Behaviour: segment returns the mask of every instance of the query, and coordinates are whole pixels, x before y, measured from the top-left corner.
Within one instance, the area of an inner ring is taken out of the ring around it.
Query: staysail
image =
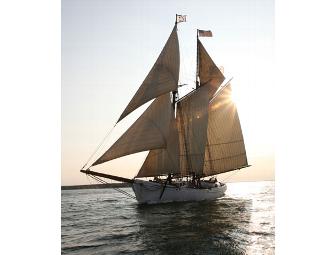
[[[179,47],[177,32],[177,26],[176,23],[164,47],[154,65],[145,79],[138,90],[121,115],[118,122],[128,115],[130,113],[145,103],[163,94],[173,91],[177,90],[178,83],[180,62]]]
[[[174,117],[174,113],[173,111],[170,127],[169,136],[168,134],[167,144],[166,148],[151,150],[147,156],[143,164],[136,177],[146,177],[172,173],[180,173],[179,162],[179,153],[178,136],[176,122]]]
[[[204,168],[203,172],[205,176],[207,176],[230,171],[245,167],[248,165],[242,131],[236,106],[231,98],[231,85],[227,84],[222,90],[221,89],[209,105],[209,115],[207,133],[207,143],[205,153]]]
[[[102,164],[107,161],[131,154],[152,149],[164,148],[167,144],[167,142],[173,109],[171,102],[169,92],[157,98],[153,102],[148,108],[124,134],[92,165]]]

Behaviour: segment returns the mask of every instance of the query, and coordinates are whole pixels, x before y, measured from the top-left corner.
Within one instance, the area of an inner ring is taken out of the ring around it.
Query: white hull
[[[149,204],[162,203],[181,201],[192,201],[213,200],[224,196],[226,189],[226,185],[218,183],[217,187],[206,189],[193,188],[185,186],[178,188],[175,186],[167,184],[161,198],[160,197],[164,187],[164,185],[159,183],[140,180],[135,180],[132,187],[137,199],[140,204],[147,203]]]

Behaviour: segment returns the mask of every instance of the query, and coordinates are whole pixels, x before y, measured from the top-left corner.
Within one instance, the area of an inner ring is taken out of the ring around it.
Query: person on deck
[[[167,178],[167,180],[168,184],[172,184],[172,177],[170,173]]]
[[[197,187],[200,188],[201,188],[201,184],[200,177],[197,177]]]

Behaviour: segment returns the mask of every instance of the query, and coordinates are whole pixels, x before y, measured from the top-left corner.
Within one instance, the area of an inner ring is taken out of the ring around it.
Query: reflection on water
[[[110,189],[92,190],[62,191],[62,254],[274,254],[274,187],[273,182],[262,182],[260,183],[244,183],[228,184],[227,196],[219,200],[205,202],[173,203],[157,205],[139,205],[133,200],[127,199],[121,194]]]
[[[137,216],[140,221],[140,230],[142,243],[146,244],[146,250],[153,251],[154,254],[221,254],[244,254],[246,247],[248,236],[243,236],[246,235],[250,220],[250,216],[251,200],[244,200],[227,198],[218,201],[181,203],[175,203],[156,206],[151,206],[145,205],[137,207]]]

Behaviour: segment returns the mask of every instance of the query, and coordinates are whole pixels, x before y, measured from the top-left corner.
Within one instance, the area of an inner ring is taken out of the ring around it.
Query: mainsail
[[[154,65],[145,79],[138,90],[121,115],[118,122],[128,115],[130,113],[145,103],[163,94],[173,91],[177,90],[179,74],[180,59],[179,50],[179,46],[177,32],[177,28],[176,23],[164,47]]]
[[[231,98],[231,85],[229,84],[221,90],[218,93],[209,105],[209,116],[207,132],[207,144],[205,154],[204,170],[203,171],[204,175],[207,176],[226,172],[245,167],[248,165],[247,160],[243,136],[237,110],[236,106]]]

